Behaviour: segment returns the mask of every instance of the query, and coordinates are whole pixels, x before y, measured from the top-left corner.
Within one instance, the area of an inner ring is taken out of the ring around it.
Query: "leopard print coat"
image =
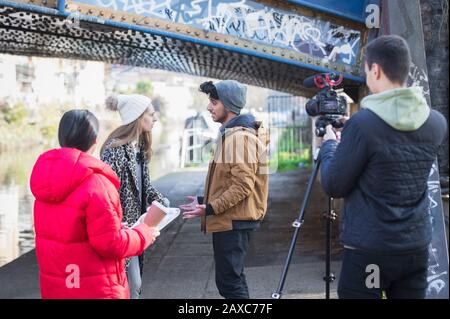
[[[114,148],[108,147],[113,142],[110,142],[101,155],[101,160],[110,165],[118,176],[120,181],[120,186],[119,190],[121,203],[123,211],[123,222],[130,226],[134,224],[142,214],[142,200],[140,197],[136,174],[136,155],[133,146],[131,142]],[[157,189],[153,187],[150,181],[148,162],[144,160],[142,172],[143,189],[145,201],[144,205],[147,207],[155,200],[166,206],[166,200],[163,196]],[[142,148],[140,153],[143,153]]]
[[[142,201],[137,183],[136,168],[137,163],[134,148],[131,142],[117,147],[109,147],[114,141],[109,141],[101,155],[101,160],[110,165],[119,178],[120,182],[119,194],[123,212],[123,218],[122,222],[128,226],[132,226],[146,210],[142,208]],[[155,200],[166,206],[170,205],[168,199],[164,198],[162,194],[157,189],[153,187],[150,181],[148,161],[144,160],[142,167],[143,196],[145,199],[145,209]],[[140,273],[142,278],[144,262],[144,253],[139,258]],[[126,269],[128,269],[131,259],[127,257],[126,262]],[[143,154],[143,148],[139,152]]]

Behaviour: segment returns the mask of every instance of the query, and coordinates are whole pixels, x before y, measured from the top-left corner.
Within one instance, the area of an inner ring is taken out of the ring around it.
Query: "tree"
[[[152,104],[154,107],[155,111],[159,112],[160,118],[162,121],[163,122],[165,121],[166,117],[166,108],[167,102],[163,97],[159,95],[156,95],[152,97]]]
[[[23,103],[17,103],[17,104],[13,106],[9,106],[6,104],[1,107],[1,112],[3,116],[3,119],[6,123],[15,125],[19,125],[23,124],[28,116],[28,113]]]
[[[144,95],[150,97],[152,94],[153,90],[152,83],[149,81],[139,81],[136,83],[136,87],[135,92],[138,94]]]
[[[192,105],[189,107],[191,108],[198,112],[202,112],[207,110],[206,109],[209,103],[208,97],[205,93],[197,91],[193,91],[193,98]]]

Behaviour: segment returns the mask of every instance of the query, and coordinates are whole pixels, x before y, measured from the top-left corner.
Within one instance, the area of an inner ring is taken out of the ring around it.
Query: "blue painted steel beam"
[[[288,2],[302,6],[336,16],[342,18],[363,24],[365,24],[365,20],[366,14],[365,10],[367,6],[372,3],[375,4],[379,4],[379,0],[312,0],[286,0]]]
[[[60,13],[64,13],[65,11],[65,0],[58,0],[58,10]]]
[[[28,11],[45,14],[54,15],[60,15],[58,9],[44,7],[32,4],[23,3],[11,2],[13,1],[0,0],[0,5],[4,6],[11,7],[23,10]]]
[[[122,29],[127,29],[145,33],[153,34],[165,37],[172,38],[205,46],[214,47],[220,49],[257,57],[282,63],[292,65],[297,67],[304,68],[320,73],[326,73],[332,71],[326,68],[305,63],[298,61],[294,61],[264,53],[256,52],[247,49],[239,48],[220,43],[212,42],[201,39],[171,32],[126,23],[100,19],[99,18],[80,14],[79,16],[80,20],[91,22]],[[66,18],[71,14],[67,12],[60,12],[59,10],[33,5],[13,2],[6,0],[0,0],[0,5],[7,6],[19,9],[45,14],[58,16]],[[357,76],[347,73],[343,73],[344,78],[353,81],[360,83],[365,83],[365,77]]]

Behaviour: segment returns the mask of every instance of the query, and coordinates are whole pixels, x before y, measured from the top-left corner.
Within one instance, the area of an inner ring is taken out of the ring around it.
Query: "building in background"
[[[195,166],[203,163],[207,163],[210,159],[211,151],[219,130],[220,125],[212,121],[210,114],[205,111],[204,112],[200,112],[193,116],[186,119],[182,138],[181,161],[181,167],[191,166]]]
[[[0,55],[0,101],[4,101],[11,105],[18,103],[23,103],[27,109],[34,109],[40,105],[49,104],[68,105],[74,108],[94,108],[103,103],[105,96],[105,64],[102,62],[30,57],[6,55]]]

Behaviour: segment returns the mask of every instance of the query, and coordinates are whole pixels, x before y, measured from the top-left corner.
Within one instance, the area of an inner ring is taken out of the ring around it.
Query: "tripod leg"
[[[326,266],[325,275],[324,279],[326,287],[325,286],[326,299],[330,299],[330,283],[334,281],[336,277],[331,272],[331,249],[332,241],[331,230],[332,232],[331,226],[336,217],[336,214],[334,210],[334,199],[330,197],[328,199],[328,209],[324,216],[326,219]]]
[[[280,299],[281,295],[284,285],[289,267],[295,247],[296,243],[300,230],[300,228],[303,223],[304,216],[306,208],[309,203],[310,197],[317,174],[319,170],[320,162],[320,158],[317,152],[313,169],[309,179],[305,195],[302,204],[299,216],[293,223],[293,227],[295,227],[295,229],[291,242],[287,257],[280,280],[278,287],[276,291],[272,293],[272,299]]]

